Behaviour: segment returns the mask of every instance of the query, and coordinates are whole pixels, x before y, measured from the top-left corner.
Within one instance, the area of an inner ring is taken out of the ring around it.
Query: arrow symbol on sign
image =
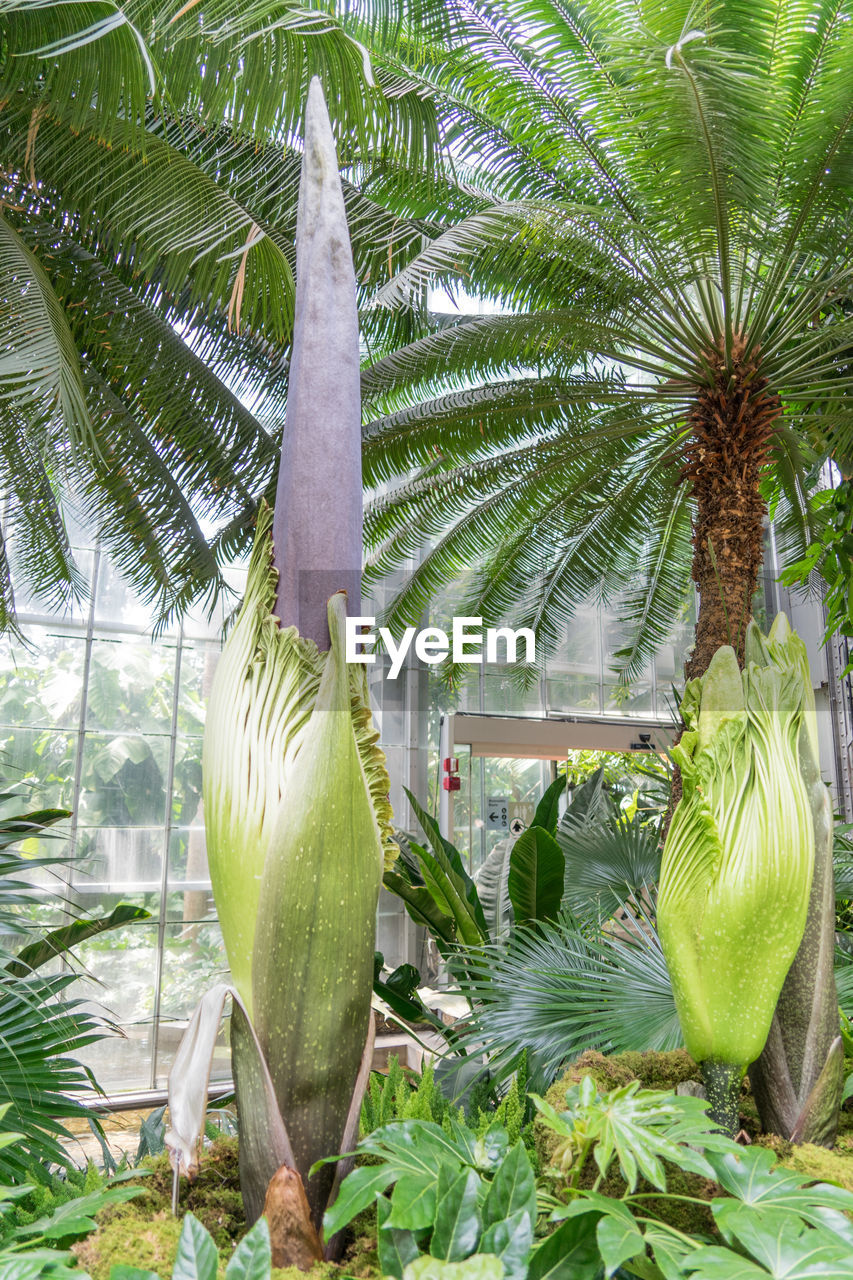
[[[489,816],[490,821],[496,821],[502,817],[502,813],[490,813]]]

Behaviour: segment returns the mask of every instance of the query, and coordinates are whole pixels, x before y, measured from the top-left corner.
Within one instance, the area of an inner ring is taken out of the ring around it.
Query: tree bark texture
[[[748,361],[742,361],[743,340],[735,336],[732,372],[726,370],[722,350],[711,353],[707,359],[715,371],[715,385],[701,390],[689,417],[691,432],[681,477],[690,484],[696,507],[693,541],[694,551],[692,573],[700,598],[695,647],[685,669],[687,679],[702,675],[719,646],[731,643],[742,664],[746,631],[763,558],[763,523],[767,508],[759,486],[773,424],[782,410],[778,396],[768,392],[754,353]]]

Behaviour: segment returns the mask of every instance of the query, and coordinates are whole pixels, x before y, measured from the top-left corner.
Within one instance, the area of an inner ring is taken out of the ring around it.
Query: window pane
[[[187,828],[172,829],[170,842],[169,867],[169,892],[176,891],[193,901],[192,914],[180,918],[203,919],[213,910],[205,842],[204,826],[198,825]]]
[[[636,682],[629,686],[606,682],[604,686],[605,711],[620,716],[638,716],[650,717],[654,714],[651,684],[646,682]]]
[[[112,894],[143,893],[159,893],[161,887],[162,865],[165,831],[163,827],[152,828],[102,827],[89,829],[81,827],[78,831],[74,884],[78,892],[89,897]]]
[[[164,1086],[176,1052],[191,1015],[204,992],[217,983],[228,981],[229,975],[219,927],[216,923],[180,923],[167,925],[165,930],[161,990],[160,1028],[158,1037],[157,1086]],[[220,1029],[214,1052],[211,1079],[227,1079],[230,1075],[230,1056],[226,1019]]]
[[[87,699],[86,729],[168,733],[171,729],[176,646],[134,642],[123,638],[93,640]]]
[[[150,631],[154,620],[154,607],[140,599],[126,579],[115,569],[106,556],[102,555],[99,562],[94,614],[96,625],[104,624],[115,629],[129,628],[136,631]],[[176,633],[179,624],[172,622],[165,629],[166,633]]]
[[[27,795],[29,808],[72,808],[77,735],[53,729],[0,728],[0,773],[6,782],[28,782]]]
[[[579,673],[568,673],[561,675],[550,675],[551,667],[546,682],[547,709],[549,713],[557,715],[572,712],[580,712],[589,715],[596,715],[600,713],[599,676]]]
[[[182,651],[177,728],[179,734],[198,735],[203,733],[206,707],[216,667],[221,655],[221,647],[217,645],[184,645]]]
[[[172,823],[181,826],[200,824],[203,820],[201,807],[202,785],[202,739],[198,737],[185,737],[179,736],[175,743],[174,779],[172,793]]]
[[[105,934],[79,947],[77,953],[86,973],[72,989],[72,994],[88,999],[92,1008],[117,1022],[125,1037],[113,1036],[89,1047],[78,1056],[91,1066],[101,1086],[108,1091],[147,1088],[150,1084],[154,998],[157,958],[157,926],[145,924],[128,926]]]
[[[83,637],[53,634],[46,628],[27,628],[27,646],[6,636],[0,644],[0,723],[33,727],[42,726],[76,730],[79,726],[85,643]]]
[[[170,745],[168,736],[121,734],[87,734],[84,741],[79,819],[80,826],[140,826],[163,825],[166,813],[166,786]]]

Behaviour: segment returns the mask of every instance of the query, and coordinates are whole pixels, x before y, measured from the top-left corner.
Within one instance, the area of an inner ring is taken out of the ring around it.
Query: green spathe
[[[329,600],[328,617],[331,643],[315,705],[288,783],[289,802],[267,854],[261,886],[253,964],[254,1017],[299,1169],[307,1170],[315,1161],[339,1149],[367,1033],[374,961],[374,921],[383,869],[382,840],[353,728],[350,701],[350,676],[344,657],[345,594],[339,593]],[[325,1204],[312,1179],[308,1186],[309,1199]],[[334,1170],[326,1166],[315,1179],[331,1183]]]
[[[273,612],[277,574],[272,566],[271,511],[265,505],[260,512],[244,601],[219,662],[208,704],[203,763],[205,825],[211,879],[233,982],[249,1012],[253,1010],[252,965],[257,917],[267,852],[278,835],[311,800],[292,779],[318,695],[322,675],[331,657],[291,627],[281,628]],[[366,779],[389,866],[397,852],[391,837],[388,775],[369,707],[364,668],[350,668],[345,675],[349,692],[351,729],[356,735],[362,767],[358,778]],[[346,900],[348,890],[344,879],[340,896]]]
[[[812,879],[814,848],[810,806],[798,763],[798,738],[808,700],[801,657],[793,649],[787,665],[760,666],[750,661],[741,673],[733,650],[727,646],[717,651],[704,677],[689,683],[682,709],[688,728],[672,755],[682,772],[683,794],[674,814],[664,849],[658,906],[658,923],[686,1045],[695,1060],[745,1067],[759,1055],[765,1042],[781,987],[803,935]],[[785,644],[784,627],[777,627],[774,642]]]

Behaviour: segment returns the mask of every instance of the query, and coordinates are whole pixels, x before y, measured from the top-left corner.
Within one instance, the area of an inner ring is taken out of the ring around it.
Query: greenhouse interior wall
[[[149,916],[77,948],[81,970],[79,993],[112,1020],[121,1032],[92,1048],[89,1060],[107,1093],[164,1088],[186,1020],[205,988],[228,975],[207,869],[201,792],[201,753],[206,699],[220,651],[223,622],[241,597],[245,569],[229,570],[233,598],[220,604],[211,618],[197,611],[152,638],[149,607],[134,596],[97,546],[81,546],[76,557],[88,580],[88,599],[59,616],[19,592],[17,602],[23,639],[4,638],[0,655],[0,750],[5,781],[26,797],[4,800],[4,812],[61,806],[72,812],[49,839],[26,842],[32,857],[60,856],[61,866],[37,873],[45,888],[44,915],[61,922],[70,904],[87,911],[109,909],[121,901],[142,907]],[[622,639],[616,610],[588,604],[579,608],[557,656],[534,682],[523,688],[506,666],[486,665],[455,691],[447,689],[438,669],[409,663],[397,680],[386,679],[382,660],[368,669],[400,827],[416,831],[404,786],[437,812],[440,716],[452,710],[517,717],[573,716],[591,721],[633,717],[662,725],[673,723],[672,683],[679,679],[692,629],[692,601],[687,601],[683,619],[644,677],[624,691],[608,668]],[[839,645],[822,651],[820,603],[782,600],[769,569],[764,587],[769,611],[786,604],[809,644],[819,706],[825,762],[838,807],[850,819],[851,682],[839,679],[846,657]],[[554,767],[542,759],[467,759],[468,792],[454,820],[454,835],[474,870],[499,837],[485,828],[486,798],[501,788],[522,804],[535,802]],[[383,890],[377,919],[377,947],[390,965],[421,959],[418,934],[399,903]],[[212,1079],[225,1080],[231,1073],[225,1034],[216,1051]]]

